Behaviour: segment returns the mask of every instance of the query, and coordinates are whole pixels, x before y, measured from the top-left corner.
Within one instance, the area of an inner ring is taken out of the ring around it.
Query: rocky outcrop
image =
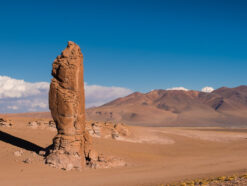
[[[39,120],[29,121],[27,125],[27,126],[33,129],[45,129],[56,130],[56,125],[54,121],[52,120],[38,119]]]
[[[116,140],[120,139],[124,137],[128,137],[130,134],[130,132],[128,128],[125,124],[121,123],[115,123],[115,124],[111,122],[99,122],[87,121],[86,124],[86,128],[89,133],[92,137],[111,138]]]
[[[13,125],[12,121],[9,119],[4,118],[0,118],[0,126],[5,127],[12,127]]]
[[[92,147],[92,142],[91,137],[86,129],[85,114],[85,99],[84,92],[83,69],[83,56],[78,45],[72,42],[68,42],[67,48],[55,60],[53,64],[52,73],[53,78],[51,81],[49,95],[49,107],[58,132],[54,139],[51,147],[46,158],[46,163],[54,167],[66,170],[77,169],[81,169],[87,166],[94,168],[107,168],[111,167],[124,166],[125,162],[120,159],[112,157],[105,157],[101,154],[99,155]],[[52,122],[48,124],[52,126]]]
[[[52,76],[54,77],[51,81],[49,95],[49,107],[58,131],[58,133],[53,140],[53,144],[49,154],[46,159],[47,163],[55,167],[68,170],[73,169],[80,169],[86,166],[86,161],[88,158],[91,148],[91,142],[90,137],[85,128],[85,103],[84,92],[83,69],[83,56],[79,46],[73,42],[69,41],[66,49],[54,60],[52,71]]]

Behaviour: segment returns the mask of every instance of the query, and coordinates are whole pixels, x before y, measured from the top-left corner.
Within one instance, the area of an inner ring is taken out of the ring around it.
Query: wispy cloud
[[[20,80],[5,76],[0,76],[0,113],[19,112],[48,111],[48,100],[49,82],[41,82],[33,83],[27,82],[23,80]],[[110,101],[119,97],[125,96],[133,92],[129,89],[118,87],[109,87],[97,85],[88,85],[86,82],[85,87],[86,103],[86,107],[98,106]]]
[[[183,87],[171,87],[173,88],[168,88],[165,90],[180,90],[187,91],[189,90]]]
[[[201,89],[201,92],[205,92],[209,93],[215,90],[213,89],[215,88],[208,86],[204,87]],[[189,89],[182,87],[171,87],[173,88],[168,88],[165,90],[178,90],[189,91]]]
[[[133,92],[129,89],[124,88],[120,87],[110,87],[95,85],[88,85],[86,82],[85,87],[86,103],[87,107],[98,106],[108,102],[117,98],[125,96]]]

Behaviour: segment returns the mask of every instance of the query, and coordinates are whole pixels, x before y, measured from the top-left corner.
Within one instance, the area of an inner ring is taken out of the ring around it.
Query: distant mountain
[[[103,121],[112,121],[123,122],[128,124],[139,125],[162,126],[234,126],[247,125],[247,86],[238,86],[240,87],[232,88],[222,87],[210,93],[196,91],[170,90],[154,90],[145,94],[138,92],[136,92],[125,97],[117,99],[99,107],[87,109],[87,119]]]

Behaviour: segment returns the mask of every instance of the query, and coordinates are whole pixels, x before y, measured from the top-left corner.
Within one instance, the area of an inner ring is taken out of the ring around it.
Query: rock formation
[[[117,140],[120,139],[127,137],[129,137],[131,133],[127,126],[122,123],[103,122],[86,121],[86,128],[89,133],[92,137],[95,137],[100,138],[98,137],[105,138],[109,138]]]
[[[5,127],[12,127],[13,125],[12,121],[9,119],[4,118],[0,118],[0,126]]]
[[[120,159],[113,157],[105,157],[92,149],[91,137],[86,129],[85,114],[85,99],[84,92],[83,69],[83,56],[78,45],[70,41],[66,49],[55,60],[53,64],[52,73],[53,78],[51,81],[49,95],[49,107],[58,132],[54,139],[51,147],[46,158],[46,163],[54,167],[66,170],[76,169],[80,169],[86,166],[86,165],[93,168],[106,168],[124,166],[127,164]]]
[[[58,133],[53,140],[53,144],[49,153],[45,161],[52,166],[67,170],[74,169],[80,169],[86,166],[86,160],[88,160],[91,149],[91,142],[90,137],[85,128],[85,103],[84,92],[83,69],[83,56],[79,46],[73,42],[69,41],[67,47],[55,60],[53,64],[52,73],[53,78],[51,81],[49,95],[49,106],[53,118],[55,122]]]

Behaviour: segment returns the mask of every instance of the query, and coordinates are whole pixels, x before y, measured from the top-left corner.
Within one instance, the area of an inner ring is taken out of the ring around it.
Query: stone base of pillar
[[[46,163],[53,167],[54,167],[66,170],[76,169],[80,170],[84,167],[86,166],[86,161],[83,149],[84,149],[84,140],[82,135],[75,136],[71,136],[57,135],[53,140],[53,144],[50,150],[49,149],[49,154],[46,158]]]

